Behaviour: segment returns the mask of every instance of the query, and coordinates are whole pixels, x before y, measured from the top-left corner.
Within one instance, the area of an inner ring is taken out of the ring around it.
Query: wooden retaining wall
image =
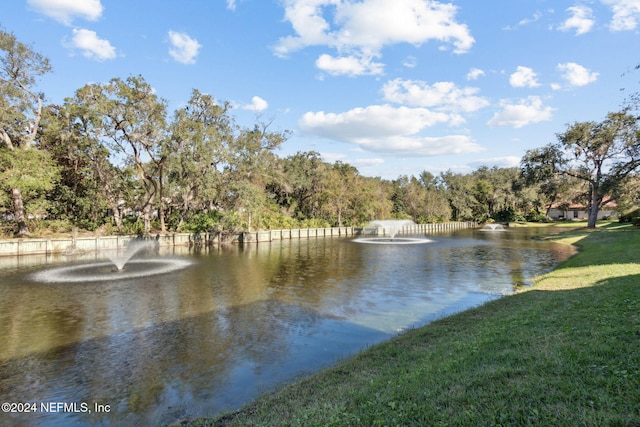
[[[152,236],[144,239],[157,241],[160,246],[209,246],[223,244],[237,244],[268,242],[280,240],[354,236],[363,235],[384,235],[384,228],[333,227],[331,228],[293,229],[232,233],[178,233]],[[91,252],[103,250],[112,250],[124,248],[131,241],[140,240],[138,236],[106,236],[102,237],[89,237],[67,238],[0,240],[0,256],[15,256],[37,254],[42,254],[84,252]],[[446,223],[417,224],[403,228],[400,233],[407,234],[443,232],[467,228],[475,228],[478,224],[471,222],[452,222]]]

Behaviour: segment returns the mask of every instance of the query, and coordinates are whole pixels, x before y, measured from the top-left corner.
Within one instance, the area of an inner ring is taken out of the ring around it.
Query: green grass
[[[571,229],[587,227],[588,223],[587,221],[555,221],[551,222],[510,222],[508,227],[534,227],[541,228],[545,227],[564,228],[571,228]],[[606,227],[613,223],[612,221],[604,220],[599,220],[597,223],[597,227]]]
[[[597,230],[570,230],[551,237],[556,240],[575,244],[579,249],[577,254],[537,280],[536,285],[518,293],[413,330],[358,354],[351,359],[266,395],[238,411],[215,418],[201,418],[191,422],[191,426],[247,425],[328,426],[438,425],[457,426],[640,426],[640,253],[640,231],[613,223]]]

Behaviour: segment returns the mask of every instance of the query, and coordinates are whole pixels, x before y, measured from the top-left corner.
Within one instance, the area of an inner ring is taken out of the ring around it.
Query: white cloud
[[[439,123],[447,123],[455,117],[441,112],[434,112],[424,108],[393,107],[389,105],[374,105],[364,108],[356,108],[343,113],[309,112],[303,115],[298,124],[300,129],[307,134],[337,141],[355,144],[365,150],[399,156],[428,156],[442,154],[451,154],[476,152],[482,148],[476,144],[467,135],[451,135],[439,137],[428,137],[416,135],[423,130]]]
[[[71,42],[71,47],[82,51],[83,56],[100,61],[112,59],[116,58],[116,51],[115,49],[108,40],[99,38],[96,33],[96,32],[85,29],[73,29],[73,34]]]
[[[468,80],[476,80],[480,77],[485,75],[485,71],[481,69],[475,68],[473,68],[467,73],[466,78]]]
[[[616,31],[633,30],[637,28],[638,24],[638,19],[640,19],[640,0],[602,0],[602,3],[612,6],[613,16],[610,22],[609,27],[611,30]]]
[[[510,77],[509,81],[512,87],[536,87],[540,85],[537,80],[537,74],[531,68],[522,66],[518,66],[516,71]]]
[[[447,123],[451,118],[450,114],[436,112],[423,108],[393,107],[389,105],[374,105],[363,108],[355,108],[343,113],[307,112],[301,119],[299,124],[304,131],[322,137],[339,140],[375,137],[375,136],[410,135],[418,132],[425,128],[440,123]]]
[[[27,0],[27,3],[37,11],[65,25],[70,25],[75,17],[77,17],[91,21],[99,19],[102,14],[103,8],[100,0],[84,0],[80,1],[76,0]]]
[[[268,104],[267,101],[262,98],[258,96],[253,96],[251,104],[243,105],[243,109],[252,111],[259,112],[263,111],[268,108]]]
[[[543,13],[537,10],[531,18],[525,18],[519,21],[517,25],[513,26],[508,26],[503,29],[507,30],[514,30],[519,27],[528,25],[537,21],[543,16]]]
[[[416,64],[417,66],[417,61],[416,57],[412,56],[408,56],[403,62],[402,65],[408,68],[415,68]]]
[[[596,81],[599,73],[595,72],[592,72],[586,68],[578,64],[569,62],[570,63],[558,64],[557,69],[564,73],[562,77],[572,86],[584,86]]]
[[[350,76],[367,75],[378,75],[383,73],[384,64],[376,62],[372,62],[372,58],[367,58],[352,56],[333,57],[327,54],[322,54],[316,61],[316,66],[321,70],[326,72],[331,75],[346,75]]]
[[[520,165],[521,158],[516,156],[507,156],[503,157],[496,157],[492,158],[480,159],[470,162],[468,165],[475,169],[482,166],[495,166],[503,168],[507,168],[516,167]]]
[[[195,63],[195,59],[199,53],[200,48],[202,47],[196,39],[191,38],[188,34],[171,31],[168,32],[169,38],[172,47],[169,51],[170,55],[178,62],[185,64],[191,64]]]
[[[438,137],[431,137],[409,136],[395,135],[386,138],[382,137],[360,139],[352,142],[357,144],[367,151],[385,154],[390,156],[407,157],[422,157],[442,155],[461,154],[476,153],[484,149],[473,141],[468,135],[449,135]]]
[[[348,162],[350,163],[357,167],[361,167],[364,168],[378,166],[385,163],[384,159],[380,158],[365,158],[361,159],[353,159],[355,160]]]
[[[489,105],[489,101],[485,98],[476,95],[480,89],[468,87],[460,88],[451,82],[437,82],[432,85],[427,84],[426,82],[413,80],[395,79],[387,82],[382,89],[385,100],[396,103],[419,107],[433,107],[440,111],[461,112],[471,112],[476,111]]]
[[[520,100],[517,104],[513,104],[503,99],[500,103],[502,110],[496,113],[486,124],[490,127],[509,127],[520,128],[527,125],[551,120],[552,116],[553,108],[544,106],[541,98],[537,96],[529,96],[528,98]]]
[[[321,157],[324,161],[329,163],[333,163],[337,161],[342,161],[346,156],[346,155],[342,153],[324,152],[320,152]]]
[[[467,26],[456,22],[455,17],[458,8],[450,4],[443,4],[437,1],[413,0],[365,0],[357,2],[347,2],[336,0],[285,0],[285,19],[291,23],[295,34],[280,39],[274,49],[276,54],[283,57],[309,46],[325,46],[338,51],[338,58],[357,58],[362,65],[372,58],[378,57],[385,46],[403,43],[418,45],[433,40],[446,45],[452,45],[455,53],[464,53],[470,49],[474,41]],[[333,57],[327,56],[317,62],[330,67],[340,68],[345,65],[326,61]],[[371,69],[362,67],[363,74],[371,74]],[[333,18],[330,23],[326,18],[330,16]]]
[[[227,9],[231,10],[235,10],[236,9],[236,5],[235,0],[228,0],[226,1],[227,5]]]
[[[593,18],[592,9],[586,6],[575,6],[567,8],[567,11],[573,15],[557,28],[564,31],[576,30],[576,35],[581,35],[589,32],[593,28],[595,21]]]

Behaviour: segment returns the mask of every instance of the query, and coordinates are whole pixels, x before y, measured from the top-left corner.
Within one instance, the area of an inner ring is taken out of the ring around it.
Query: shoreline
[[[361,352],[338,364],[264,395],[238,410],[213,417],[188,420],[173,425],[209,426],[234,425],[383,425],[391,424],[518,425],[636,425],[640,419],[640,342],[632,332],[640,329],[640,287],[634,285],[640,277],[640,265],[635,262],[639,254],[640,232],[630,227],[611,224],[607,229],[565,231],[551,239],[578,246],[580,250],[549,273],[539,276],[532,287],[410,330]],[[607,268],[612,264],[619,264],[615,269]]]
[[[249,231],[223,233],[219,232],[199,233],[168,233],[145,236],[128,235],[124,236],[67,237],[49,238],[25,238],[6,240],[0,240],[0,257],[11,257],[27,255],[56,254],[71,254],[75,252],[96,252],[102,250],[113,250],[125,248],[129,242],[140,240],[154,240],[160,247],[191,246],[215,246],[225,244],[257,244],[283,240],[369,235],[375,236],[384,234],[384,229],[380,228],[367,229],[360,227],[332,227],[328,228],[304,228],[258,231]],[[409,233],[440,232],[471,228],[475,228],[477,224],[473,222],[448,222],[442,223],[418,224],[403,230]]]

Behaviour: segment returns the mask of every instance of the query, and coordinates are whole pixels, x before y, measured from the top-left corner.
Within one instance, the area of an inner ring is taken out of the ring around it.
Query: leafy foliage
[[[327,163],[317,151],[301,152],[282,158],[275,153],[290,136],[290,131],[271,130],[273,121],[259,121],[248,127],[240,126],[231,114],[231,104],[194,89],[188,102],[170,115],[166,103],[143,77],[114,78],[103,84],[87,84],[60,105],[41,106],[45,95],[35,92],[37,78],[51,70],[48,60],[6,32],[0,31],[0,171],[0,212],[16,221],[19,232],[28,232],[27,217],[35,215],[90,230],[127,233],[175,230],[201,232],[216,230],[291,228],[315,224],[319,226],[358,226],[379,218],[412,219],[417,222],[462,221],[548,221],[548,210],[560,201],[579,201],[597,207],[606,202],[605,195],[616,197],[627,211],[640,203],[640,180],[634,172],[640,163],[638,121],[629,108],[608,115],[602,122],[575,123],[557,137],[559,142],[527,152],[519,168],[481,167],[468,174],[447,171],[435,176],[425,170],[418,176],[401,176],[394,180],[362,176],[354,166],[341,162]]]
[[[609,113],[602,122],[578,122],[568,125],[566,131],[557,135],[558,141],[542,148],[528,151],[522,162],[523,174],[531,180],[544,183],[550,191],[557,193],[559,177],[569,177],[584,182],[588,187],[589,227],[594,228],[598,211],[609,200],[609,196],[618,190],[628,176],[640,166],[640,129],[637,116],[631,114],[627,108],[620,112]]]

